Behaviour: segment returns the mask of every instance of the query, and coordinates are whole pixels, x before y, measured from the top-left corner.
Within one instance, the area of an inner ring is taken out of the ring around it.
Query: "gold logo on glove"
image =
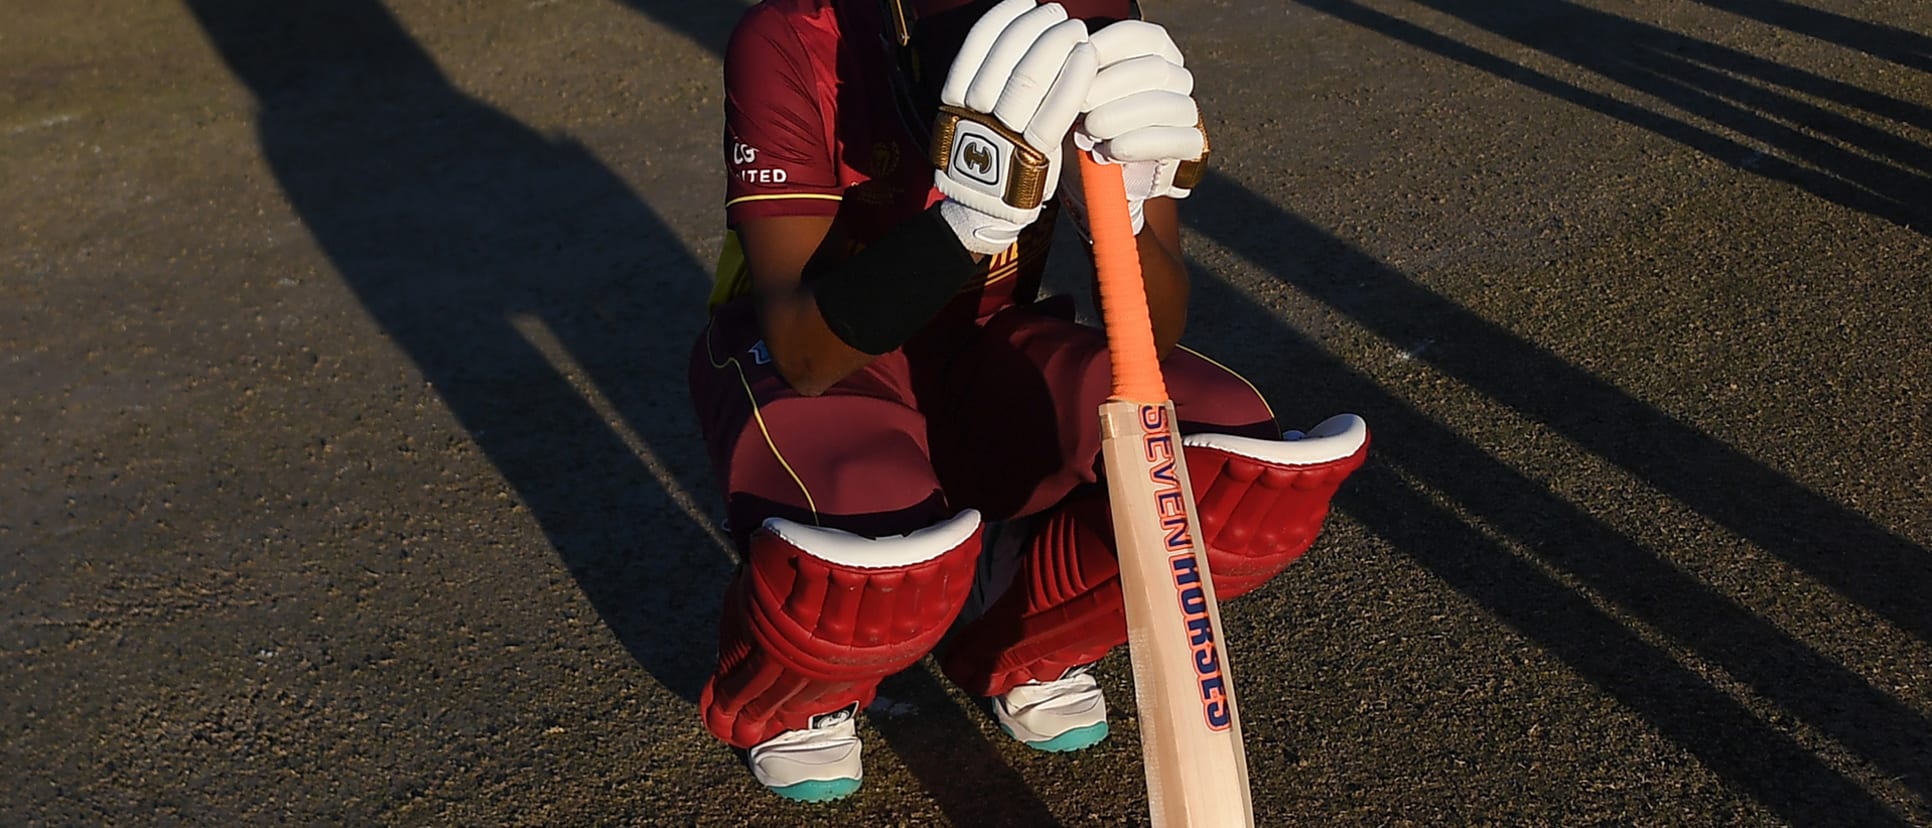
[[[989,176],[993,171],[993,160],[991,148],[981,142],[968,140],[962,151],[962,160],[975,172],[979,173],[979,177]]]
[[[1027,144],[1023,136],[1002,124],[993,116],[960,107],[944,105],[935,122],[931,146],[931,162],[940,173],[952,172],[957,158],[960,175],[993,187],[1000,186],[1002,167],[1009,168],[1000,199],[1016,209],[1028,210],[1041,206],[1050,166],[1046,155]],[[999,147],[977,135],[961,135],[959,127],[962,121],[968,121],[1003,138],[1012,148],[1010,157],[1003,165]]]

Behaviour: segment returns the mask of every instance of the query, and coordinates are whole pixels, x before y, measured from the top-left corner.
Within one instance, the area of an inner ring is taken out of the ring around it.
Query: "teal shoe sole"
[[[782,797],[790,800],[815,803],[832,801],[846,797],[855,792],[860,786],[862,780],[853,778],[830,780],[812,780],[798,783],[780,788],[770,788],[773,792]]]
[[[1032,748],[1046,752],[1068,752],[1082,750],[1092,746],[1105,739],[1109,733],[1109,724],[1103,721],[1092,725],[1073,729],[1048,740],[1036,742],[1022,742]],[[1012,736],[1011,730],[1002,725],[1002,729]]]

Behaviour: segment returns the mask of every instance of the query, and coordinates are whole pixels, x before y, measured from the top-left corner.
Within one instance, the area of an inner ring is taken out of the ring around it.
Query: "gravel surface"
[[[864,725],[868,780],[848,802],[808,808],[770,798],[698,724],[694,700],[711,663],[719,592],[734,563],[685,394],[684,367],[721,237],[720,48],[742,5],[664,0],[478,2],[17,0],[0,35],[0,759],[0,825],[1136,825],[1147,819],[1125,656],[1101,664],[1116,735],[1083,755],[1030,755],[925,664],[889,680]],[[1267,589],[1225,606],[1261,825],[1930,825],[1932,813],[1932,14],[1921,0],[1283,0],[1148,0],[1187,51],[1215,142],[1215,171],[1183,209],[1197,280],[1188,342],[1249,375],[1291,427],[1346,409],[1369,420],[1377,441],[1315,550]],[[1084,265],[1062,244],[1054,285],[1082,285]]]

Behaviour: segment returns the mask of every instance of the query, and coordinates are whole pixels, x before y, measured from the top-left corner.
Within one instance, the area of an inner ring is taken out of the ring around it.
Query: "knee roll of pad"
[[[1203,539],[1219,598],[1226,599],[1251,590],[1280,572],[1313,544],[1329,511],[1329,503],[1343,481],[1365,462],[1369,441],[1368,427],[1359,416],[1344,414],[1327,419],[1298,439],[1275,441],[1215,434],[1193,434],[1183,438]]]
[[[702,703],[706,725],[725,742],[748,748],[784,731],[804,728],[809,717],[853,703],[869,704],[878,680],[911,665],[929,652],[957,614],[970,588],[980,541],[980,515],[969,509],[948,521],[908,535],[874,539],[779,519],[770,520],[753,535],[747,560],[726,597],[718,670],[705,689]]]
[[[1074,495],[1045,514],[1026,546],[1021,570],[1013,586],[978,618],[958,630],[939,660],[949,677],[973,694],[998,695],[1026,681],[1056,679],[1068,668],[1097,660],[1127,639],[1112,521],[1103,489],[1094,488]],[[1183,441],[1203,535],[1201,542],[1218,599],[1225,600],[1250,592],[1281,572],[1314,543],[1336,489],[1366,458],[1369,431],[1358,416],[1341,415],[1323,422],[1299,439],[1278,441],[1208,434],[1186,436]]]

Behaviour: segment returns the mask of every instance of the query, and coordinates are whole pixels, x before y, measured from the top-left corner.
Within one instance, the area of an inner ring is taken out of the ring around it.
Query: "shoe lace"
[[[1093,665],[1080,665],[1067,670],[1059,679],[1043,682],[1035,681],[1016,686],[1005,694],[1001,701],[1011,711],[1090,692],[1098,686],[1096,679],[1087,673]]]
[[[838,710],[812,717],[808,722],[808,730],[819,730],[835,727],[853,719],[858,709],[858,705],[854,703]]]

